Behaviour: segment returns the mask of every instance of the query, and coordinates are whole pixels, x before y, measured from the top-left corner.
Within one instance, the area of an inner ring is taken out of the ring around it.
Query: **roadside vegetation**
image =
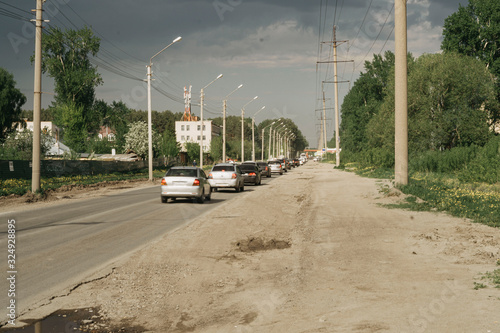
[[[147,169],[136,172],[126,173],[97,174],[99,175],[83,175],[59,177],[41,177],[41,194],[47,191],[54,190],[65,186],[70,187],[87,186],[102,183],[121,181],[129,181],[133,180],[138,181],[145,181],[149,179],[148,170]],[[1,180],[0,178],[0,197],[12,195],[24,195],[31,191],[31,179],[11,179]],[[163,177],[167,170],[157,169],[159,170],[154,170],[153,177],[158,178]]]
[[[408,53],[408,123],[409,185],[399,187],[407,196],[406,201],[398,206],[416,210],[446,211],[455,216],[466,218],[495,227],[500,227],[500,53],[499,40],[491,36],[499,36],[500,18],[495,13],[500,12],[500,2],[491,0],[470,0],[468,6],[462,7],[445,20],[443,33],[442,54],[425,54],[417,58]],[[375,55],[372,61],[365,61],[364,71],[344,99],[342,106],[342,122],[340,127],[342,142],[341,167],[371,177],[390,178],[394,176],[394,53],[387,52],[383,55]]]

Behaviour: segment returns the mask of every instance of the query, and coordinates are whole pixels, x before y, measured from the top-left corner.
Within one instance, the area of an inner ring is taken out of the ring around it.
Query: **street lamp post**
[[[278,129],[283,129],[287,127],[282,123],[280,125],[276,127],[274,131],[275,135],[273,139],[274,140],[273,147],[273,154],[277,157],[279,153],[279,137],[278,139],[279,134]],[[286,127],[281,128],[279,127],[284,126]]]
[[[252,118],[252,161],[255,161],[255,138],[254,134],[255,118],[258,113],[265,109],[265,106],[263,106],[260,110],[256,112]]]
[[[230,95],[239,89],[244,85],[242,84],[241,83],[238,87],[225,97],[224,101],[223,102],[223,140],[222,147],[222,161],[225,162],[226,162],[226,116],[227,100]]]
[[[265,133],[265,129],[271,126],[275,123],[275,121],[268,125],[262,129],[262,145],[261,156],[261,160],[264,161],[264,149]],[[268,160],[269,158],[270,157],[268,153]]]
[[[258,96],[255,96],[255,97],[244,105],[241,110],[241,162],[245,161],[244,160],[244,110],[246,106],[258,98]]]
[[[218,74],[220,75],[200,90],[200,114],[201,120],[200,131],[201,129],[200,136],[200,168],[203,168],[203,156],[204,150],[203,141],[203,129],[204,125],[203,120],[204,97],[204,89],[223,76],[223,74]]]
[[[269,138],[268,156],[268,160],[271,156],[276,157],[272,155],[274,155],[274,151],[273,150],[273,154],[271,154],[271,146],[274,136],[272,134],[273,130],[272,127],[272,123],[270,127]],[[281,120],[278,121],[277,127],[281,125]],[[274,122],[273,123],[274,125]]]
[[[151,71],[152,61],[154,57],[155,57],[165,50],[173,44],[181,40],[183,38],[179,36],[175,39],[168,45],[151,57],[149,64],[147,67],[147,76],[148,98],[148,159],[149,177],[149,181],[153,181],[153,160],[152,139],[152,126],[151,103],[151,77],[152,73]]]

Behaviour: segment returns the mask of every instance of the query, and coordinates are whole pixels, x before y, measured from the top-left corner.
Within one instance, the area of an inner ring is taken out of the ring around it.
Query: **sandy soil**
[[[358,177],[353,174],[333,169],[331,165],[310,162],[265,186],[246,192],[136,253],[105,278],[80,286],[67,297],[54,300],[54,306],[65,308],[100,307],[94,328],[99,320],[107,326],[102,331],[190,332],[500,332],[500,290],[492,287],[474,290],[474,282],[489,283],[480,279],[481,274],[500,268],[496,263],[500,255],[500,230],[440,214],[385,209],[378,204],[401,200],[396,196],[383,196],[378,190],[389,182]]]

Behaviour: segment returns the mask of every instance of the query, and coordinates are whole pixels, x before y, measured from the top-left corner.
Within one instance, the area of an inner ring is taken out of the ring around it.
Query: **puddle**
[[[129,327],[131,326],[122,325],[118,328],[109,327],[108,321],[99,314],[99,308],[83,308],[85,309],[62,310],[58,310],[47,317],[39,321],[25,321],[29,325],[22,327],[5,326],[0,328],[0,333],[85,333],[91,332],[94,333],[104,333],[119,332],[136,333],[148,331],[146,329],[137,326]]]

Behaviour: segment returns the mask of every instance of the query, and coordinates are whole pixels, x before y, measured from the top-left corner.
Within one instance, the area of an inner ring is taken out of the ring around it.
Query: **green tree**
[[[222,147],[223,143],[222,142],[222,136],[217,136],[212,138],[210,146],[210,154],[213,161],[221,161],[222,159]]]
[[[0,67],[0,143],[4,141],[10,133],[14,132],[19,122],[23,123],[22,120],[22,112],[21,107],[26,103],[26,97],[22,94],[20,90],[15,87],[16,83],[12,74],[11,74],[4,69]]]
[[[62,105],[71,105],[76,107],[73,111],[79,111],[78,119],[83,119],[86,125],[86,130],[92,135],[98,131],[100,123],[100,113],[94,109],[95,88],[102,83],[102,79],[95,66],[90,63],[90,56],[94,56],[98,53],[100,45],[100,39],[94,36],[91,29],[87,27],[77,30],[68,29],[64,31],[56,27],[50,27],[42,43],[42,71],[54,79],[55,87],[55,107]],[[74,129],[64,128],[63,124],[57,122],[57,117],[55,117],[57,125],[63,128],[67,134]],[[76,132],[81,132],[79,128]]]
[[[127,134],[125,134],[125,151],[130,150],[134,151],[137,155],[144,159],[148,158],[149,145],[148,138],[148,126],[146,122],[139,121],[129,125],[129,130]],[[153,155],[157,155],[154,153],[159,151],[160,136],[153,129],[152,134]]]
[[[0,149],[0,159],[13,159],[30,160],[32,159],[33,141],[33,131],[26,129],[22,130],[24,131],[11,133],[6,139]],[[40,151],[41,155],[45,156],[55,142],[55,139],[48,134],[43,131],[41,132]]]
[[[490,108],[497,108],[494,91],[494,84],[490,74],[482,63],[475,59],[455,53],[431,54],[421,56],[411,68],[408,80],[408,106],[409,148],[410,152],[449,149],[456,146],[467,146],[473,144],[484,145],[489,137],[489,118],[492,113]],[[394,89],[387,89],[388,93],[379,111],[371,120],[368,126],[369,148],[385,148],[392,152],[394,148]],[[394,79],[392,75],[388,85],[394,86]]]
[[[500,2],[497,0],[469,0],[468,6],[464,7],[460,5],[458,11],[454,13],[445,19],[443,34],[443,41],[441,47],[444,51],[455,51],[481,60],[497,78],[496,85],[497,99],[500,100],[500,67]],[[494,121],[500,120],[500,114],[494,114]]]
[[[342,140],[342,148],[354,152],[362,151],[367,146],[369,139],[367,132],[367,126],[371,119],[378,111],[387,93],[388,85],[394,64],[395,57],[392,52],[386,51],[383,57],[380,55],[374,55],[374,59],[370,62],[366,61],[364,65],[366,71],[360,74],[360,76],[344,99],[341,109],[342,111],[342,121],[340,125],[340,133]],[[411,55],[409,55],[409,62],[413,61]]]
[[[85,117],[84,118],[83,106],[78,106],[72,102],[62,104],[58,104],[52,108],[56,125],[62,129],[62,141],[73,150],[80,153],[86,151],[87,140],[90,137],[87,129],[87,123]]]
[[[166,156],[168,160],[172,159],[178,156],[181,148],[180,143],[176,142],[175,132],[172,132],[168,130],[163,131],[162,141],[160,147],[160,151],[161,155]]]
[[[198,143],[194,142],[186,142],[185,145],[188,158],[188,162],[192,163],[192,162],[196,160],[197,161],[197,165],[200,165],[199,161],[200,151],[200,146]]]

